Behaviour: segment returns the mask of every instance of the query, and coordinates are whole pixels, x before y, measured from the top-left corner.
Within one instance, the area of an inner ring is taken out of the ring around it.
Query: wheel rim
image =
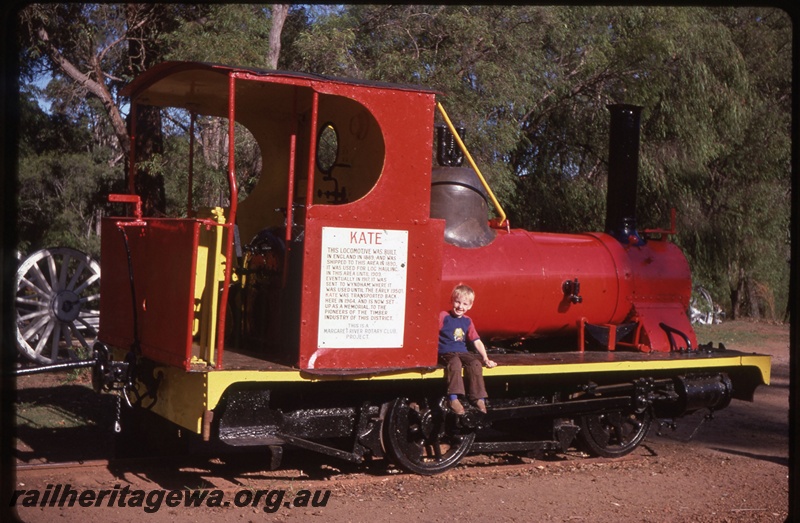
[[[52,248],[34,252],[21,263],[16,275],[16,339],[19,352],[29,360],[44,364],[79,358],[76,349],[82,347],[89,351],[88,337],[95,337],[99,325],[100,265],[86,254],[71,248]]]
[[[456,466],[469,451],[475,439],[475,432],[457,434],[453,428],[448,426],[445,412],[440,409],[424,407],[409,402],[405,399],[397,399],[391,407],[384,422],[384,445],[392,461],[399,466],[411,472],[424,475],[437,474]]]
[[[652,421],[652,417],[648,410],[643,412],[626,414],[621,412],[613,412],[583,416],[579,421],[580,430],[579,438],[589,452],[594,455],[604,457],[620,457],[633,451],[644,439],[649,431]]]
[[[702,287],[695,287],[690,298],[689,313],[690,320],[692,324],[697,324],[710,325],[715,323],[715,309],[713,301],[709,292]]]

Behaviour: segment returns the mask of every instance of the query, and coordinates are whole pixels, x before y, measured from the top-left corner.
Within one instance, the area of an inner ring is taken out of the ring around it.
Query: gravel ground
[[[105,460],[113,453],[108,427],[113,415],[113,397],[98,397],[79,381],[65,381],[66,375],[18,379],[17,438],[11,453],[20,467],[14,480],[17,489],[43,493],[60,485],[78,490],[111,490],[118,499],[134,500],[137,489],[151,498],[139,507],[104,503],[99,507],[18,507],[18,518],[25,522],[178,521],[246,522],[251,521],[439,521],[456,519],[461,521],[656,522],[783,522],[789,518],[789,327],[784,325],[737,323],[726,327],[757,341],[758,347],[727,346],[773,355],[772,385],[758,389],[754,403],[736,401],[706,422],[700,412],[683,419],[676,430],[654,427],[644,444],[628,457],[612,460],[589,458],[577,452],[548,461],[516,455],[472,455],[451,471],[429,478],[400,472],[380,461],[358,466],[316,456],[288,453],[282,470],[260,471],[259,456],[241,456],[237,459],[170,459],[122,462],[79,468],[26,469],[24,464],[78,460]],[[166,496],[158,503],[159,490],[207,492],[209,496],[199,507],[171,506]],[[214,495],[223,507],[207,506]]]

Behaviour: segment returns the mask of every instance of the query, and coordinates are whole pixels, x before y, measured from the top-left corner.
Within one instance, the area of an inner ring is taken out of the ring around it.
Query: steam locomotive
[[[192,198],[194,146],[188,151],[186,215],[178,217],[144,217],[136,188],[138,130],[133,127],[128,193],[109,197],[120,204],[120,216],[102,220],[100,329],[94,348],[93,376],[97,390],[117,390],[128,405],[208,444],[263,447],[277,467],[284,448],[299,448],[355,462],[382,457],[415,474],[434,474],[452,468],[469,452],[563,452],[576,444],[597,456],[627,455],[643,441],[655,420],[677,418],[700,409],[723,410],[733,398],[752,401],[756,386],[769,383],[770,357],[699,344],[687,316],[692,285],[689,264],[670,238],[675,228],[638,230],[635,205],[638,164],[640,107],[610,105],[608,211],[605,232],[574,234],[537,233],[512,228],[433,89],[194,62],[166,62],[138,76],[122,93],[131,100],[131,122],[143,105],[184,111],[192,129],[199,115],[228,119],[228,195],[218,208],[195,207]],[[470,314],[498,366],[484,371],[489,396],[486,414],[470,407],[462,416],[450,411],[436,348],[438,311],[448,309],[451,288],[462,281],[474,288],[477,298]],[[263,168],[256,186],[240,201],[236,179],[236,142],[244,127],[258,144]]]

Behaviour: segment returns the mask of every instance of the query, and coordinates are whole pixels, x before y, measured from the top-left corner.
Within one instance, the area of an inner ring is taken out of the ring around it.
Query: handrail
[[[222,358],[224,347],[225,327],[227,306],[229,297],[229,283],[231,278],[233,261],[233,240],[238,202],[238,192],[235,169],[235,127],[236,105],[235,89],[237,74],[231,72],[228,79],[228,136],[229,140],[228,163],[228,178],[230,193],[230,204],[228,217],[225,221],[222,216],[217,217],[221,226],[228,228],[228,234],[225,240],[224,265],[224,273],[223,286],[217,313],[218,322],[216,336],[216,347],[212,346],[214,340],[209,340],[209,363],[214,362],[215,368],[222,368]]]
[[[437,107],[450,131],[454,137],[461,150],[467,159],[471,167],[476,173],[484,188],[487,192],[492,203],[498,213],[497,226],[504,227],[508,226],[506,213],[505,212],[492,191],[466,147],[444,109],[441,103],[437,102]]]

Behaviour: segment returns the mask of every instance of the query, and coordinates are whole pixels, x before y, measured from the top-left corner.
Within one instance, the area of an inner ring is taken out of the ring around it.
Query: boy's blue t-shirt
[[[472,321],[468,316],[456,317],[449,311],[441,311],[439,321],[439,331],[438,354],[453,352],[468,352],[466,341],[474,342],[480,338]]]

